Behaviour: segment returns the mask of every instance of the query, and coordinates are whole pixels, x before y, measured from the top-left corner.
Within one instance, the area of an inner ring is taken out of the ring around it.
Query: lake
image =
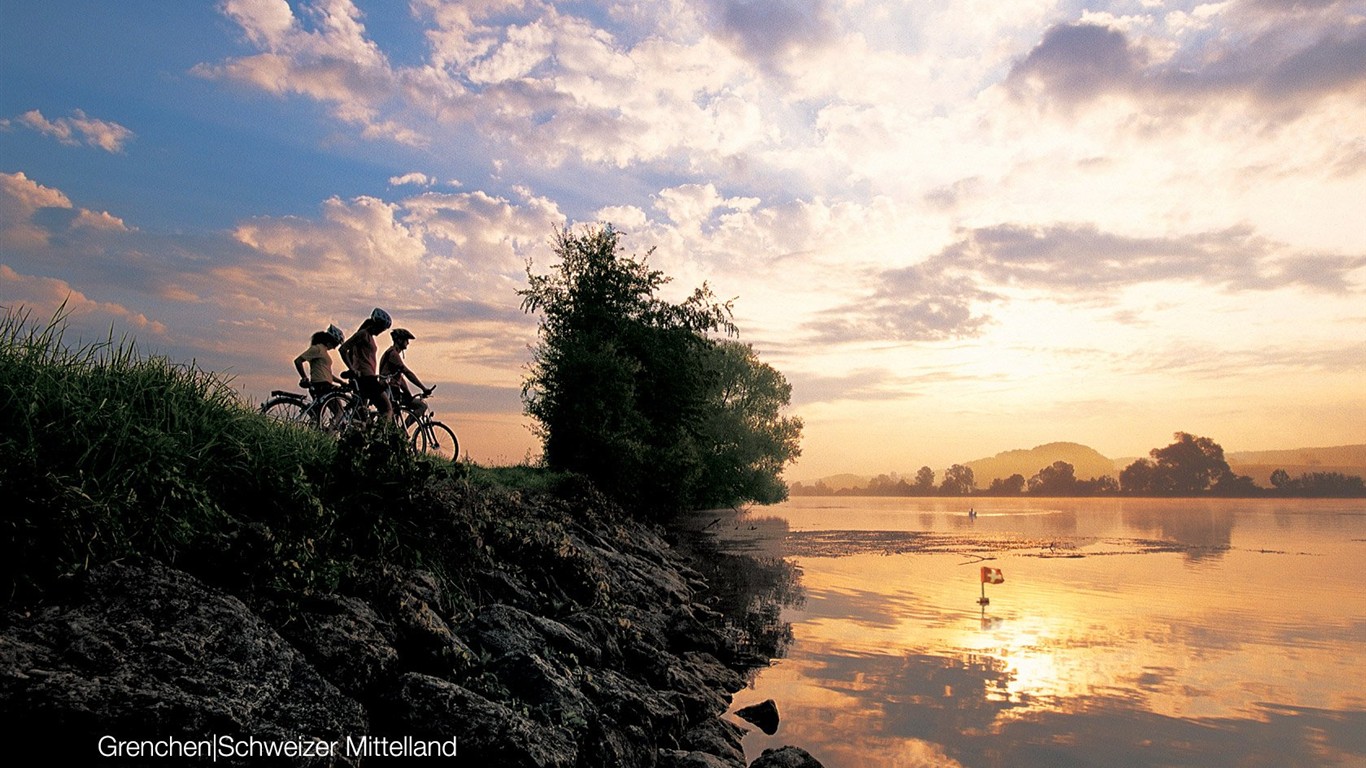
[[[776,701],[782,722],[772,737],[753,729],[743,741],[748,759],[779,744],[801,745],[830,768],[866,766],[1366,766],[1366,592],[1361,581],[1366,552],[1366,502],[1356,500],[800,498],[711,523],[728,550],[787,558],[799,568],[800,597],[781,612],[793,631],[788,651],[735,696],[732,710],[769,699]],[[981,584],[981,566],[1001,569],[1003,584]]]

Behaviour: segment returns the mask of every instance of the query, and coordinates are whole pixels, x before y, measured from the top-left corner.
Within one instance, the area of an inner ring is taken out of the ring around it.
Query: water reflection
[[[1014,501],[1014,508],[979,506],[976,520],[934,499],[908,511],[875,499],[863,509],[848,501],[822,515],[800,505],[749,529],[742,518],[731,534],[754,533],[742,546],[766,556],[795,552],[806,600],[781,612],[793,632],[788,652],[734,699],[737,708],[773,697],[784,715],[777,735],[748,734],[746,755],[785,743],[802,745],[829,766],[1281,765],[1366,765],[1366,694],[1358,688],[1366,645],[1366,601],[1351,575],[1366,552],[1366,518],[1359,503],[1213,502],[1208,504],[1100,503],[1090,500]],[[1003,569],[1006,583],[986,587],[991,605],[978,606],[980,563]]]
[[[1159,507],[1126,508],[1123,512],[1123,520],[1126,525],[1139,530],[1153,533],[1166,540],[1185,545],[1187,559],[1193,562],[1209,558],[1217,559],[1231,546],[1234,521],[1234,515],[1225,501],[1222,506],[1218,502],[1208,503],[1186,500],[1181,514],[1172,514],[1170,510]]]

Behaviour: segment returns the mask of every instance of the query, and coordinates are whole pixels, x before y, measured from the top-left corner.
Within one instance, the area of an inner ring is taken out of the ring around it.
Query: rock
[[[779,714],[775,702],[771,699],[757,704],[739,709],[734,713],[739,717],[757,726],[767,735],[773,735],[779,727]]]
[[[724,759],[708,753],[695,751],[660,749],[657,768],[744,768],[743,760],[736,762]]]
[[[750,764],[749,768],[824,768],[822,764],[803,749],[793,746],[782,746],[784,747],[766,749],[760,756]]]
[[[742,741],[744,730],[739,726],[718,718],[711,718],[701,722],[686,733],[680,741],[680,746],[686,749],[708,753],[743,766],[744,756]]]
[[[503,604],[495,604],[482,609],[468,628],[469,635],[475,644],[495,656],[516,652],[544,654],[546,649],[573,656],[583,662],[595,665],[601,661],[602,651],[577,631],[555,620],[538,616],[520,608]]]
[[[439,610],[448,600],[438,580],[428,572],[386,569],[373,577],[375,581],[371,588],[376,609],[391,622],[396,633],[395,646],[407,669],[443,676],[468,669],[475,657],[474,652],[453,630]]]
[[[672,744],[682,731],[683,713],[673,701],[664,693],[611,669],[597,669],[587,675],[581,687],[597,706],[598,712],[618,728],[633,729],[652,743],[666,742]]]
[[[457,738],[461,764],[499,766],[510,768],[569,768],[577,763],[577,749],[573,740],[561,729],[536,723],[509,708],[453,683],[420,673],[408,673],[403,678],[387,713],[394,719],[390,725],[394,732],[421,738]]]
[[[281,630],[290,641],[303,652],[325,677],[350,696],[361,698],[377,690],[391,675],[400,658],[394,647],[395,631],[392,625],[380,618],[370,606],[356,597],[327,596],[310,602],[304,609],[303,615],[296,620],[285,623]]]
[[[566,671],[533,654],[522,651],[512,651],[494,660],[488,668],[512,695],[534,707],[533,712],[542,713],[546,722],[574,729],[581,729],[586,726],[593,714],[589,700],[579,689]]]
[[[80,755],[93,755],[98,737],[108,734],[139,738],[249,735],[260,740],[334,740],[369,729],[362,706],[337,690],[307,660],[240,600],[217,591],[184,572],[155,564],[141,566],[110,564],[88,575],[72,594],[28,617],[10,617],[0,639],[0,715],[10,733],[62,734],[62,739],[43,742],[57,752],[68,748]]]
[[[682,657],[695,673],[708,687],[729,693],[738,692],[746,687],[745,678],[739,673],[723,664],[712,655],[702,652],[686,652]]]

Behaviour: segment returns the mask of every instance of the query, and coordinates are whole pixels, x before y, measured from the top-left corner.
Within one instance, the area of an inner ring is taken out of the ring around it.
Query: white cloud
[[[122,220],[106,212],[96,212],[74,207],[68,197],[59,190],[41,185],[30,179],[22,172],[11,174],[0,172],[0,245],[17,249],[33,249],[48,245],[53,236],[86,230],[128,231],[127,227]]]
[[[394,176],[389,178],[388,182],[390,186],[413,185],[427,187],[435,185],[437,180],[419,172],[410,172],[398,176]]]
[[[112,153],[122,152],[125,147],[134,137],[134,132],[115,122],[88,117],[81,109],[74,110],[70,116],[50,120],[35,108],[11,120],[0,121],[4,125],[17,123],[71,146],[87,145]]]

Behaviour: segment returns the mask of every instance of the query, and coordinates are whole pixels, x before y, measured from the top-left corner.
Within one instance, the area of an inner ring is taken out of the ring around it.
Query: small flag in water
[[[1002,572],[1000,569],[983,566],[981,569],[981,582],[984,584],[988,583],[995,584],[1003,583],[1004,579]]]

